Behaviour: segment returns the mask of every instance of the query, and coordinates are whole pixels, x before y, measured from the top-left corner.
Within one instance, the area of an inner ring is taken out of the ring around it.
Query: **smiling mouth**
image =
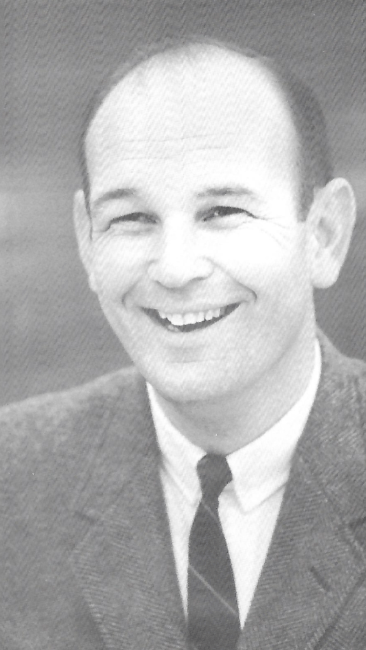
[[[155,309],[145,308],[142,310],[151,318],[169,331],[179,333],[187,333],[212,326],[233,312],[238,307],[240,303],[234,303],[221,308],[194,313],[192,312],[184,314],[166,314]]]

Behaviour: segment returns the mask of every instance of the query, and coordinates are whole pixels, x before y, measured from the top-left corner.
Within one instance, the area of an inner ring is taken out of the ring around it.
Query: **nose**
[[[170,223],[163,228],[155,250],[155,254],[148,267],[148,273],[150,278],[167,288],[181,288],[195,280],[201,280],[210,276],[213,270],[213,264],[205,253],[202,240],[194,225],[181,223],[177,214],[177,219],[172,219]]]

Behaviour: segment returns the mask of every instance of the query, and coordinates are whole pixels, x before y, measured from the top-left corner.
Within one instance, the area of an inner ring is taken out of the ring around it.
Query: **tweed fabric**
[[[15,650],[188,650],[186,625],[177,582],[165,506],[159,476],[159,454],[144,382],[135,370],[122,371],[66,393],[44,396],[0,410],[0,649]],[[238,642],[238,650],[364,650],[366,635],[366,468],[365,451],[366,365],[343,358],[322,336],[323,371],[315,403],[297,449],[276,528],[246,623]]]

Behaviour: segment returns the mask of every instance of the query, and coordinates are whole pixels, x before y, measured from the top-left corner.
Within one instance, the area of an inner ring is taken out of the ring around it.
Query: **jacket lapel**
[[[313,409],[296,453],[277,525],[239,645],[239,650],[282,650],[286,648],[300,648],[310,650],[326,647],[327,632],[345,607],[351,600],[361,578],[365,577],[366,567],[365,550],[357,540],[358,533],[366,523],[365,453],[362,439],[356,389],[344,370],[338,364],[337,355],[327,343],[322,348],[323,364],[322,377]],[[343,649],[342,642],[330,647]]]
[[[145,388],[142,381],[138,381],[136,387],[116,410],[81,489],[75,507],[80,513],[90,519],[91,525],[88,533],[73,553],[72,563],[93,616],[98,625],[105,643],[109,650],[139,650],[146,647],[152,650],[178,650],[186,647],[184,615],[177,582],[169,529],[159,474],[159,455]]]

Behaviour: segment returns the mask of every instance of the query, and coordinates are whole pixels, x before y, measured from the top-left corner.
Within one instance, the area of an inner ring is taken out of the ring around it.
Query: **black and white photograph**
[[[366,0],[0,0],[0,650],[366,650]]]

